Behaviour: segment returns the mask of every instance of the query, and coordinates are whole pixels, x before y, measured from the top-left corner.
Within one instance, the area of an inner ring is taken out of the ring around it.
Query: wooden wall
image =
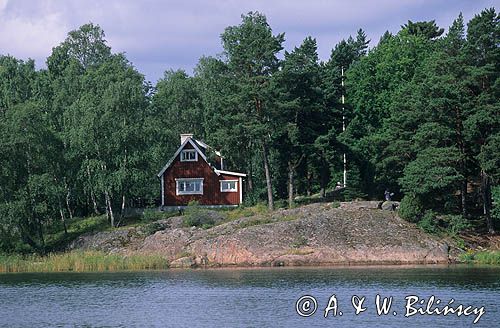
[[[164,186],[164,206],[177,206],[186,205],[191,201],[197,201],[202,205],[238,205],[240,202],[240,185],[238,176],[224,175],[226,174],[217,175],[198,153],[198,161],[194,162],[180,162],[180,152],[169,168],[165,171],[163,176]],[[176,178],[204,178],[203,185],[203,195],[176,195]],[[237,185],[237,192],[220,192],[220,180],[238,180]],[[184,149],[189,149],[193,147],[188,143]]]

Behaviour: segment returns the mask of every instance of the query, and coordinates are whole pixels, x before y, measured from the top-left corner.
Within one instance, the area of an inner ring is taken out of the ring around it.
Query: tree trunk
[[[262,147],[264,164],[264,168],[265,172],[267,189],[268,199],[268,207],[270,210],[274,210],[273,193],[272,186],[272,182],[269,164],[268,155],[269,149],[268,151],[267,145],[263,142]]]
[[[491,205],[492,201],[491,194],[491,184],[489,176],[481,169],[481,191],[483,203],[483,213],[485,216],[488,232],[490,235],[495,233],[493,221],[491,217]]]
[[[461,117],[461,111],[459,107],[455,107],[456,121],[456,126],[457,144],[461,155],[460,164],[460,170],[464,178],[461,184],[461,199],[462,215],[466,220],[467,216],[467,206],[466,202],[467,196],[467,177],[466,173],[465,152],[465,146],[463,134],[462,132],[463,128],[463,123]]]
[[[308,168],[307,174],[306,177],[307,175],[306,182],[307,180],[306,187],[306,194],[307,196],[311,196],[311,187],[312,177],[312,173],[311,173]]]
[[[105,194],[105,199],[106,203],[107,213],[109,215],[110,223],[111,227],[114,227],[114,216],[111,201],[108,191],[106,189]]]
[[[93,204],[93,209],[95,214],[98,215],[100,214],[98,208],[95,195],[93,191],[91,191],[91,200]]]
[[[468,180],[464,179],[461,184],[461,200],[462,214],[463,218],[467,219],[467,207],[466,203],[467,195],[467,181]]]
[[[288,207],[291,208],[293,207],[294,199],[294,166],[293,166],[291,161],[289,159],[288,164]]]
[[[65,181],[65,186],[67,193],[66,192],[66,197],[65,202],[66,200],[66,205],[70,219],[73,219],[73,212],[70,205],[71,193],[71,192],[66,183]]]
[[[253,180],[252,175],[253,177],[253,172],[252,165],[250,165],[249,169],[249,173],[247,179],[248,188],[248,192],[250,195],[253,191]]]
[[[61,206],[60,207],[60,212],[61,220],[63,224],[65,236],[66,235],[68,234],[66,222],[63,210]]]
[[[320,175],[320,194],[321,198],[324,198],[326,195],[326,188],[328,181],[328,167],[324,165],[322,165]]]
[[[125,213],[126,197],[125,195],[122,195],[121,211],[120,215],[120,219],[123,219]]]
[[[95,195],[92,187],[90,187],[90,195],[93,206],[94,212],[97,215],[99,215],[99,213],[98,209]],[[91,175],[89,167],[87,163],[87,171],[88,179],[90,186],[92,186]]]

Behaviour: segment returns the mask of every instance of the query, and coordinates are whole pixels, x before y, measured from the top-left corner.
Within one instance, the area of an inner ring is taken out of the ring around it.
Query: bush
[[[471,225],[469,221],[461,215],[451,215],[447,217],[448,219],[448,225],[447,229],[450,234],[455,235],[456,235],[461,232],[470,228],[471,228]]]
[[[418,223],[418,227],[425,231],[425,232],[434,234],[438,232],[438,224],[436,218],[436,213],[431,210],[425,212],[424,216],[422,218]]]
[[[419,222],[422,217],[424,210],[420,200],[416,196],[412,195],[405,195],[401,201],[399,209],[399,213],[400,217],[410,222]]]
[[[198,202],[193,201],[188,204],[185,210],[185,216],[183,220],[184,226],[189,227],[195,226],[196,227],[201,227],[207,229],[215,225],[215,219],[211,216],[209,212],[200,207]]]
[[[288,208],[288,200],[281,199],[274,201],[274,207],[277,209],[284,208]]]
[[[230,221],[244,217],[248,217],[258,215],[262,215],[268,213],[268,209],[267,204],[263,203],[259,203],[255,205],[250,207],[249,207],[242,205],[236,208],[229,209],[225,211],[226,221]]]
[[[141,221],[147,222],[151,222],[159,220],[163,218],[164,218],[165,214],[162,212],[155,209],[145,209],[141,218]]]
[[[307,246],[308,242],[308,239],[304,236],[298,236],[291,245],[291,247],[295,248],[299,248],[305,246]]]
[[[153,234],[157,232],[157,231],[164,230],[165,228],[163,225],[157,222],[153,222],[146,225],[142,228],[143,233],[148,236]]]

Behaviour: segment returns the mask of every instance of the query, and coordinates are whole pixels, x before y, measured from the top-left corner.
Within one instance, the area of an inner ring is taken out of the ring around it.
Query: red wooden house
[[[163,210],[184,208],[191,201],[197,201],[200,205],[210,207],[227,207],[236,206],[242,203],[243,198],[242,182],[245,174],[224,170],[224,160],[220,153],[212,149],[202,141],[194,139],[192,134],[181,134],[181,144],[173,156],[158,174],[161,182],[161,204]]]

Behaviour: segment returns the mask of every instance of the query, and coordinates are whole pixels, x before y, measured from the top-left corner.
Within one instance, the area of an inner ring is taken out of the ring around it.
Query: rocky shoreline
[[[289,210],[279,210],[264,214],[241,218],[220,224],[208,229],[193,227],[189,228],[183,227],[183,217],[174,217],[153,223],[147,226],[126,228],[82,236],[72,243],[69,249],[95,250],[128,255],[138,254],[147,255],[161,255],[170,263],[170,267],[229,267],[290,266],[363,265],[410,264],[440,264],[453,262],[456,257],[455,246],[449,241],[441,240],[423,232],[414,225],[399,218],[396,212],[379,209],[379,202],[351,202],[342,204],[337,208],[332,203],[312,204]],[[215,216],[220,214],[213,212]]]

